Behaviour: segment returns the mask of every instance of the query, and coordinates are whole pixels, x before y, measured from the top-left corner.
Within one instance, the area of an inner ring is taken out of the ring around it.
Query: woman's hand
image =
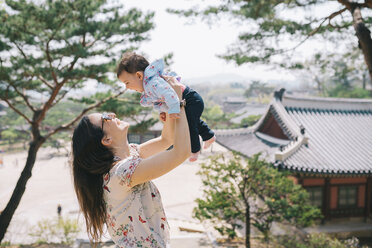
[[[160,121],[164,124],[166,122],[167,118],[167,115],[169,119],[178,119],[180,118],[180,114],[178,113],[168,114],[168,116],[165,112],[161,112],[159,115],[159,116]]]
[[[172,119],[179,119],[180,118],[180,114],[178,113],[171,113],[173,114],[169,114],[169,118]]]
[[[166,113],[165,112],[161,112],[159,115],[159,118],[163,124],[166,122]]]
[[[140,156],[143,158],[132,175],[131,187],[151,180],[159,177],[167,173],[185,161],[189,157],[191,152],[190,135],[187,119],[185,112],[185,108],[181,106],[178,118],[173,120],[170,115],[166,115],[166,121],[161,136],[161,140],[165,140],[167,142],[160,142],[165,145],[160,148],[165,149],[172,145],[174,147],[170,150],[164,150],[159,153],[159,140],[157,144],[155,139],[148,141],[140,146]],[[162,76],[170,84],[177,94],[179,99],[182,99],[182,86],[175,77]],[[169,127],[165,127],[168,123]]]

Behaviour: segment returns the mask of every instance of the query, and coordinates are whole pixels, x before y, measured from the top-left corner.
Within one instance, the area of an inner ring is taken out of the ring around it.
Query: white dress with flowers
[[[107,218],[106,222],[109,234],[115,243],[116,247],[125,248],[140,247],[147,248],[163,248],[168,247],[169,239],[169,227],[166,219],[158,189],[151,181],[131,187],[131,178],[136,168],[140,161],[137,145],[130,144],[130,156],[114,165],[110,172],[104,175],[104,199],[106,204]]]

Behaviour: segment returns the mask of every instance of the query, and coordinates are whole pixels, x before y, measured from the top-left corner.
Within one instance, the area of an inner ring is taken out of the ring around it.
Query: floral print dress
[[[115,243],[116,247],[125,248],[139,247],[148,248],[164,248],[169,246],[169,227],[166,219],[158,189],[151,181],[131,187],[131,178],[136,168],[140,161],[137,145],[130,144],[130,156],[114,165],[110,172],[104,175],[104,199],[106,204],[107,218],[106,222],[109,234]]]

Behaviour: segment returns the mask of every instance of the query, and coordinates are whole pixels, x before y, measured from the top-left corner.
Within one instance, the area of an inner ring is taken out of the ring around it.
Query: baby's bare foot
[[[194,154],[193,152],[189,158],[190,163],[191,162],[195,162],[197,160],[200,153],[200,151],[195,153]]]
[[[212,138],[206,141],[204,141],[204,149],[206,149],[210,147],[216,140],[216,136],[213,136]]]

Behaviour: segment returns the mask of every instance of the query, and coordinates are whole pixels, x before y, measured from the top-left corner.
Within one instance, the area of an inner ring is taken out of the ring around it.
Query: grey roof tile
[[[372,174],[372,100],[360,99],[320,98],[302,98],[284,95],[281,101],[273,100],[267,112],[255,126],[247,129],[243,129],[241,134],[231,131],[235,135],[229,135],[228,130],[218,134],[217,141],[228,148],[250,156],[260,151],[266,151],[269,155],[269,161],[288,169],[298,171],[314,173],[353,174]],[[265,116],[273,114],[279,125],[292,141],[297,140],[299,134],[296,128],[302,125],[305,129],[305,134],[308,138],[308,142],[300,147],[282,161],[274,161],[275,154],[284,142],[270,143],[276,140],[267,138],[263,135],[256,135],[259,126],[265,122]]]
[[[306,168],[307,171],[318,170],[324,173],[328,171],[347,173],[364,173],[372,171],[372,111],[343,111],[337,110],[333,111],[327,110],[296,108],[287,108],[289,116],[295,121],[297,125],[303,125],[306,129],[305,133],[309,138],[308,146],[303,146],[282,162],[284,166],[292,165],[298,168]]]

